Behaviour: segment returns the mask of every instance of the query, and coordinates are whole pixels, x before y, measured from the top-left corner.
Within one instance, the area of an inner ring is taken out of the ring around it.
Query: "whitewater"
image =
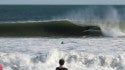
[[[4,70],[53,70],[58,66],[58,60],[62,58],[65,59],[66,62],[64,66],[66,67],[70,70],[111,70],[125,70],[125,38],[108,38],[110,37],[102,38],[83,38],[48,38],[44,37],[46,38],[0,38],[0,63],[4,65],[3,66]]]

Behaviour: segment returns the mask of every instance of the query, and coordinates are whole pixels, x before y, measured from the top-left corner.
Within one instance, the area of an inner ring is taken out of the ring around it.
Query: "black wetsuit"
[[[67,68],[63,67],[57,67],[56,70],[69,70]]]

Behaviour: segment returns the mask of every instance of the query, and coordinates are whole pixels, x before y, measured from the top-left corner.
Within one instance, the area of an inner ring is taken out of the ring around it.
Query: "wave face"
[[[125,26],[124,22],[125,18],[125,6],[123,5],[116,5],[118,6],[112,5],[80,5],[39,5],[33,6],[27,5],[29,6],[22,5],[24,6],[18,5],[19,6],[14,5],[10,6],[9,5],[5,6],[6,5],[1,5],[0,8],[0,22],[9,22],[28,21],[39,21],[52,20],[59,21],[66,20],[74,24],[81,26],[95,26],[99,27],[101,31],[104,36],[118,37],[122,37],[125,36]]]
[[[94,36],[92,37],[97,36],[103,36],[101,31],[99,27],[97,26],[82,26],[76,25],[71,22],[67,21],[50,21],[46,22],[35,22],[31,23],[33,22],[21,23],[16,23],[10,24],[8,23],[4,24],[0,24],[0,36],[4,36],[4,37],[8,36],[13,37],[28,37],[32,36],[31,37],[35,36],[48,37],[77,37],[88,36],[86,37]]]

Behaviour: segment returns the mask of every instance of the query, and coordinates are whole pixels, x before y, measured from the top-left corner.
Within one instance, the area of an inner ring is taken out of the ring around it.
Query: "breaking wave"
[[[125,15],[124,17],[125,13],[122,12],[125,12],[124,7],[125,6],[88,6],[84,8],[80,8],[74,9],[71,11],[67,12],[67,14],[65,14],[60,18],[60,15],[59,17],[55,17],[56,19],[64,19],[73,21],[73,23],[76,23],[74,24],[82,26],[87,25],[92,26],[96,26],[100,28],[104,36],[117,37],[121,37],[125,36],[125,22],[124,24]]]
[[[125,20],[124,22],[125,16],[125,7],[123,4],[122,6],[118,5],[119,6],[113,5],[74,5],[58,5],[60,6],[55,5],[51,6],[47,5],[43,6],[34,6],[32,9],[32,6],[8,6],[1,6],[1,13],[0,11],[1,17],[1,24],[2,22],[2,21],[8,23],[15,23],[11,25],[6,25],[8,26],[3,29],[2,28],[4,27],[1,27],[1,35],[12,36],[15,34],[17,34],[17,36],[28,36],[28,32],[30,36],[55,36],[53,35],[60,36],[83,36],[87,35],[92,36],[100,36],[119,37],[124,37],[125,35]],[[15,13],[14,14],[15,10],[19,10],[17,9],[21,10]],[[47,26],[47,28],[44,27],[42,23],[45,23],[45,26]],[[24,24],[17,24],[19,23],[26,23]],[[4,10],[8,10],[9,12],[4,11]],[[27,21],[29,20],[35,20],[33,21]],[[14,22],[8,22],[10,21],[16,21]],[[8,14],[8,15],[6,18],[6,14]],[[5,34],[3,33],[2,32],[5,31]],[[13,27],[10,30],[9,28]],[[21,29],[23,30],[25,31],[21,31]],[[9,32],[8,34],[7,29]],[[27,9],[26,10],[26,11],[23,10]],[[12,10],[13,12],[13,13],[11,12]],[[52,30],[49,29],[53,28],[52,29]],[[26,7],[24,8],[21,7]],[[9,8],[14,8],[12,9]],[[17,21],[22,21],[20,22]],[[30,24],[27,23],[32,23]],[[10,9],[7,9],[8,8]],[[12,17],[14,18],[11,18]],[[49,21],[46,21],[47,20]],[[54,24],[51,24],[52,23]],[[60,24],[57,24],[58,23]]]
[[[4,24],[0,24],[0,36],[42,36],[46,37],[67,36],[78,37],[85,36],[100,36],[117,37],[124,37],[125,35],[125,29],[124,25],[125,26],[124,22],[104,21],[90,21],[92,22],[80,21],[70,20],[64,19],[66,20],[62,20],[54,21],[56,20],[48,21],[36,21],[30,22],[32,21],[24,22],[7,22],[5,23],[4,21]],[[14,24],[9,24],[12,23]]]
[[[61,37],[59,36],[66,37],[74,37],[89,36],[103,36],[99,27],[97,26],[93,26],[89,25],[81,26],[77,25],[70,21],[66,21],[62,20],[64,21],[48,21],[44,22],[46,21],[42,22],[11,22],[14,24],[6,23],[0,24],[0,36],[18,36],[16,37],[21,36],[35,36],[50,37]]]

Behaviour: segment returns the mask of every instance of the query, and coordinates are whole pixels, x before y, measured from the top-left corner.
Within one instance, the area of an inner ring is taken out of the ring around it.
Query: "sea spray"
[[[77,25],[84,26],[96,26],[100,27],[101,30],[104,35],[104,36],[117,37],[125,36],[125,34],[124,30],[120,28],[121,24],[121,22],[123,22],[122,24],[124,24],[124,21],[121,19],[120,18],[121,14],[118,12],[119,10],[112,6],[102,6],[102,8],[97,6],[91,7],[93,6],[91,6],[87,7],[82,9],[83,8],[78,9],[80,8],[71,11],[68,13],[62,18],[59,19],[67,19]],[[100,10],[98,9],[102,9]]]

